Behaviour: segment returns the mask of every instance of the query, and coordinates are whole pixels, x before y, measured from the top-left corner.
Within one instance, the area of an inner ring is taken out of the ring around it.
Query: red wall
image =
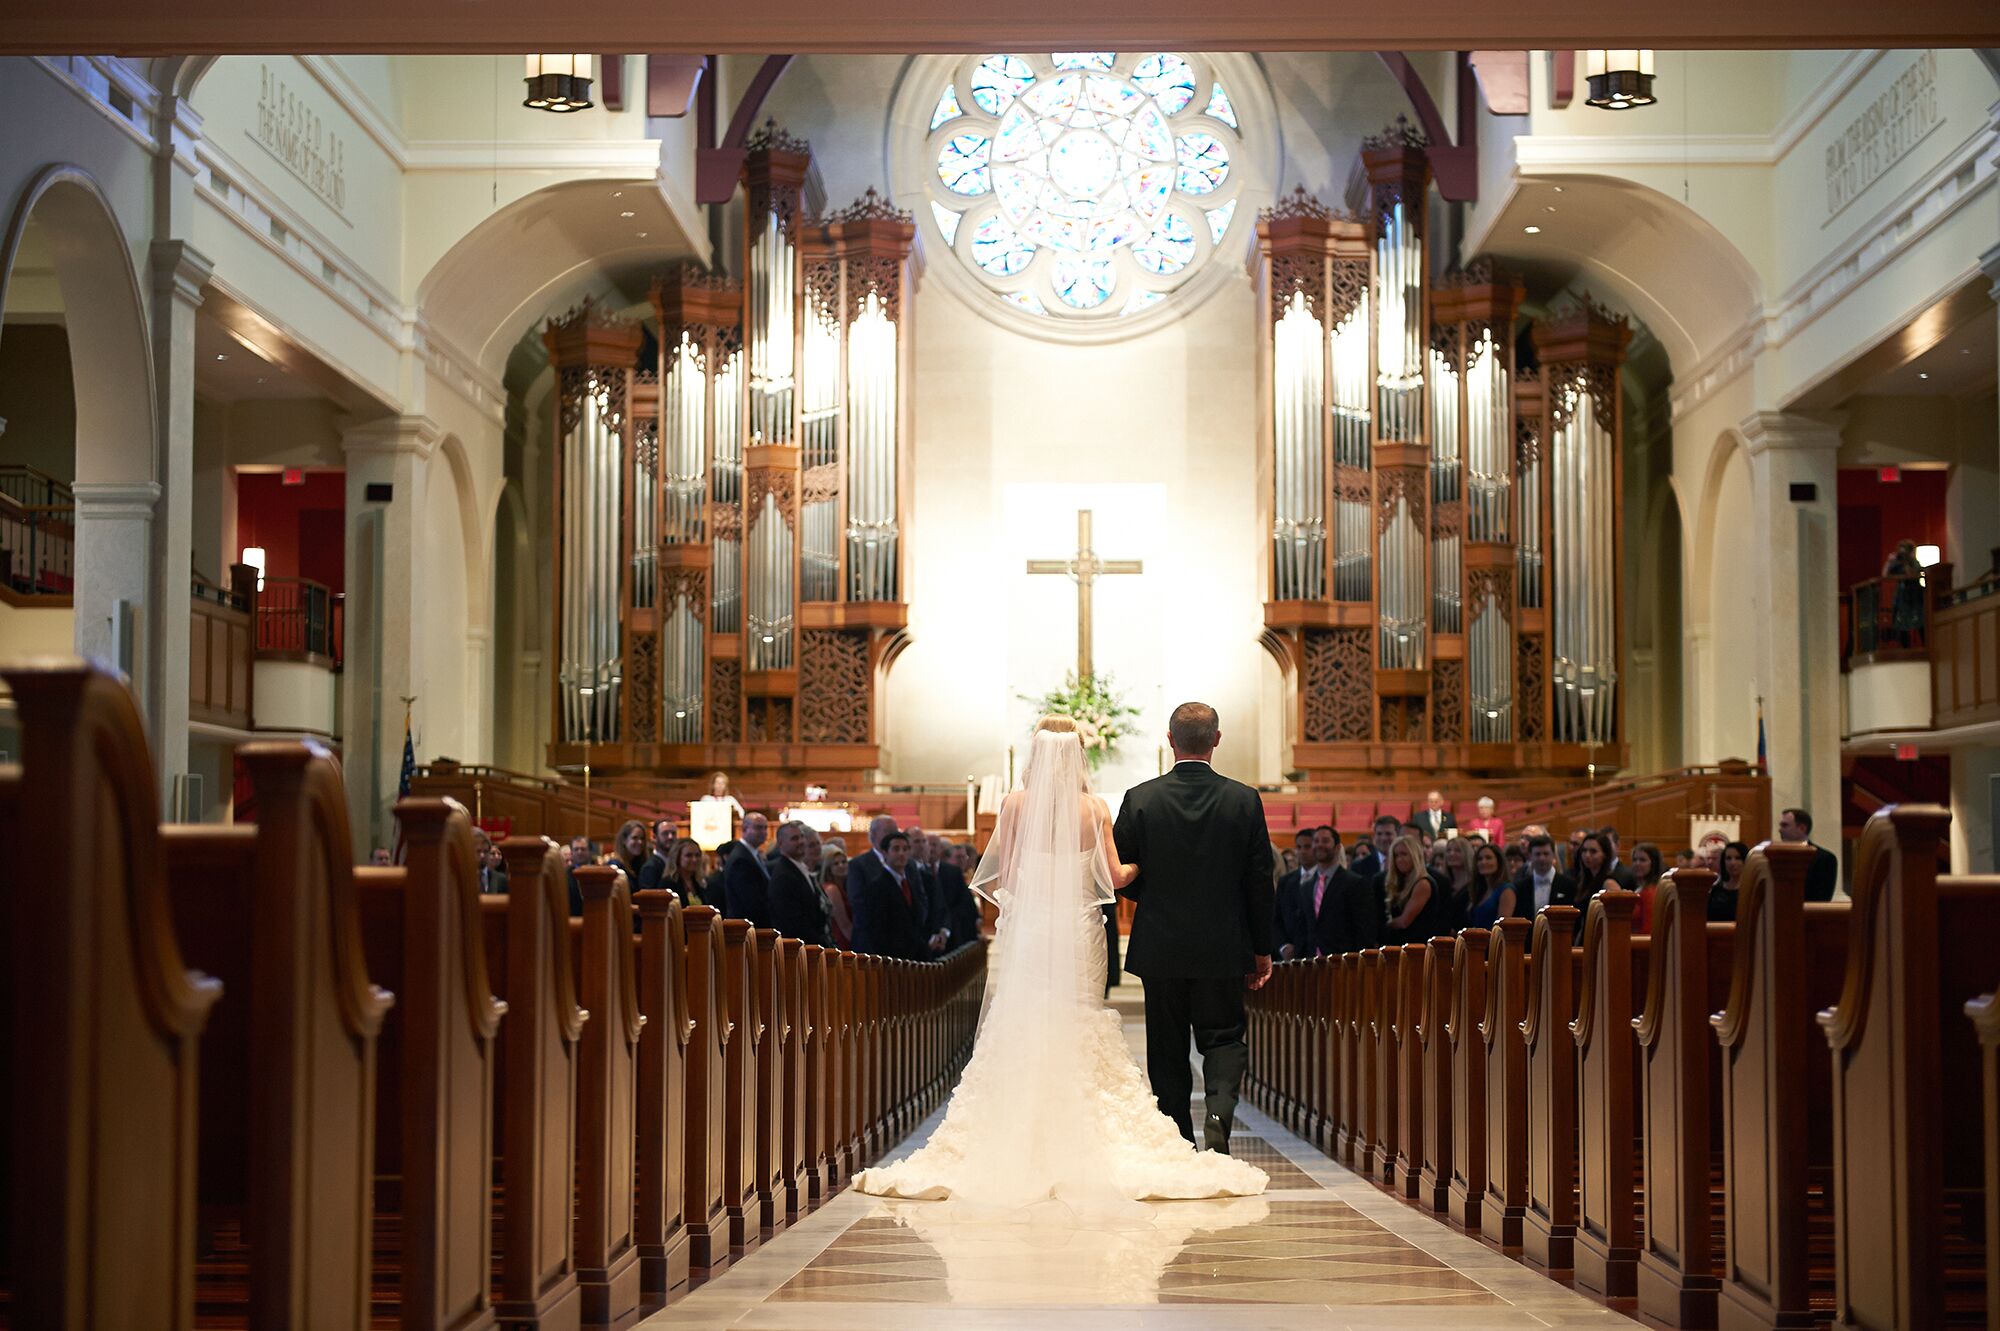
[[[279,473],[239,472],[236,477],[238,549],[231,554],[238,557],[243,547],[262,546],[266,552],[267,576],[302,577],[321,583],[336,593],[344,591],[345,477],[341,471],[307,471],[301,485],[285,486]]]
[[[1942,468],[1901,470],[1898,482],[1880,481],[1877,469],[1842,467],[1838,474],[1839,579],[1842,592],[1878,574],[1900,540],[1937,545],[1948,560],[1955,553],[1946,548],[1948,471]]]

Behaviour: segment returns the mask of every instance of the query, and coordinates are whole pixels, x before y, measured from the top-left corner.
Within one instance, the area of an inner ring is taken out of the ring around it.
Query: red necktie
[[[906,875],[898,881],[907,907],[914,909],[913,895]]]

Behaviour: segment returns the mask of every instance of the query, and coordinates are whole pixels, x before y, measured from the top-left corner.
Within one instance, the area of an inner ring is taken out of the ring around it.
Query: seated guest
[[[815,878],[809,859],[811,830],[802,822],[793,819],[781,825],[774,840],[780,858],[770,874],[767,899],[770,925],[782,935],[820,946],[831,946],[830,907]]]
[[[893,819],[883,816],[871,822],[870,839],[879,838],[871,852],[851,860],[848,867],[848,901],[854,923],[854,943],[857,951],[918,961],[931,959],[930,942],[936,931],[927,926],[928,902],[908,873],[910,837],[895,829]]]
[[[839,838],[827,838],[822,853],[820,883],[829,905],[831,930],[836,947],[846,951],[852,947],[852,920],[846,893],[847,872],[849,861],[844,841]]]
[[[1420,841],[1416,836],[1405,836],[1392,847],[1382,882],[1386,926],[1382,935],[1382,945],[1387,946],[1427,941],[1441,932],[1446,913],[1443,888],[1424,866]]]
[[[1696,854],[1694,850],[1689,848],[1684,848],[1677,851],[1674,858],[1676,868],[1691,868],[1696,866]]]
[[[733,839],[716,848],[709,856],[710,869],[706,879],[704,896],[706,903],[720,911],[724,910],[725,896],[723,884],[728,861],[733,851],[741,844]]]
[[[650,838],[645,823],[631,819],[621,826],[614,840],[614,852],[610,864],[626,873],[628,893],[639,891],[644,865],[651,856]]]
[[[1609,841],[1600,833],[1593,832],[1584,834],[1575,858],[1578,866],[1574,904],[1581,911],[1586,910],[1589,901],[1602,890],[1621,886],[1611,875],[1612,851]]]
[[[1812,815],[1804,808],[1786,808],[1781,814],[1778,830],[1779,841],[1794,844],[1802,843],[1814,846],[1815,854],[1806,874],[1803,899],[1814,902],[1825,902],[1833,899],[1839,880],[1839,864],[1833,853],[1810,840],[1813,823]]]
[[[1393,815],[1380,815],[1374,819],[1371,827],[1370,842],[1365,852],[1354,859],[1349,866],[1354,873],[1365,878],[1379,877],[1385,868],[1387,852],[1400,834],[1400,825]]]
[[[1623,890],[1636,890],[1636,876],[1629,865],[1625,864],[1620,856],[1621,839],[1615,828],[1607,826],[1598,829],[1598,834],[1608,846],[1610,854],[1609,880]]]
[[[1304,828],[1295,831],[1293,852],[1285,852],[1293,857],[1293,864],[1278,876],[1274,896],[1279,960],[1310,954],[1304,950],[1309,944],[1308,925],[1304,911],[1294,912],[1287,906],[1297,895],[1302,878],[1314,868],[1316,861],[1313,851],[1314,829]]]
[[[598,848],[595,842],[586,837],[580,836],[571,839],[568,845],[568,891],[571,918],[581,918],[583,911],[583,897],[575,869],[596,865],[598,861]]]
[[[1490,796],[1481,796],[1477,802],[1477,815],[1466,823],[1464,832],[1478,832],[1496,844],[1504,842],[1504,823],[1495,814],[1495,802]]]
[[[1519,844],[1509,843],[1501,851],[1505,872],[1510,883],[1518,879],[1527,868],[1527,853],[1524,842]]]
[[[1330,956],[1377,946],[1385,920],[1385,907],[1375,878],[1362,876],[1342,862],[1338,833],[1329,827],[1315,834],[1315,855],[1329,842],[1333,853],[1331,874],[1307,886],[1304,902],[1312,922],[1311,949],[1303,955]]]
[[[1427,857],[1434,845],[1434,839],[1418,824],[1414,822],[1408,822],[1401,826],[1399,835],[1405,837],[1415,837],[1418,841],[1420,851]]]
[[[1467,926],[1491,929],[1498,920],[1515,915],[1516,892],[1502,852],[1491,844],[1484,844],[1474,851],[1472,861],[1472,882],[1469,890],[1470,902],[1466,914]]]
[[[768,820],[762,813],[746,813],[742,821],[742,835],[734,846],[723,871],[724,915],[747,920],[760,927],[773,928],[768,897],[769,871],[759,852],[768,832]]]
[[[1567,870],[1572,876],[1579,876],[1581,867],[1579,858],[1583,842],[1587,834],[1587,829],[1577,828],[1571,830],[1564,847],[1564,863]]]
[[[1665,867],[1660,849],[1655,843],[1643,842],[1635,846],[1631,866],[1635,890],[1641,897],[1633,917],[1633,934],[1651,934],[1654,902],[1658,883],[1664,873]]]
[[[481,893],[504,894],[508,891],[508,878],[504,858],[498,850],[491,837],[484,829],[474,827],[473,837],[479,864],[480,888]]]
[[[1447,832],[1457,830],[1456,819],[1446,806],[1444,797],[1439,790],[1430,790],[1425,797],[1425,807],[1417,813],[1413,821],[1426,836],[1433,840],[1444,839]]]
[[[708,904],[711,899],[706,895],[710,890],[703,874],[704,854],[698,843],[691,838],[675,840],[668,849],[669,868],[659,881],[658,888],[675,892],[684,907]]]
[[[635,890],[655,890],[671,873],[670,853],[678,837],[678,824],[672,819],[659,819],[651,827],[651,849],[641,866]]]
[[[1281,851],[1279,859],[1274,867],[1281,881],[1285,877],[1297,871],[1300,864],[1300,856],[1295,849],[1288,848]]]
[[[933,852],[933,869],[937,882],[936,898],[941,908],[941,919],[947,936],[944,950],[951,950],[976,940],[979,934],[980,911],[976,900],[968,887],[961,858],[952,853],[955,848],[946,847],[941,837],[932,836],[938,845]]]
[[[1740,841],[1729,841],[1723,846],[1719,855],[1717,877],[1709,895],[1707,917],[1711,921],[1733,921],[1736,915],[1742,870],[1747,861],[1749,847]]]
[[[1575,905],[1576,881],[1557,867],[1555,841],[1544,833],[1529,838],[1527,870],[1514,882],[1517,896],[1516,913],[1531,918],[1550,905]]]
[[[1444,894],[1443,927],[1439,932],[1453,934],[1464,927],[1474,898],[1473,845],[1466,837],[1460,837],[1443,843],[1442,862],[1439,876]]]

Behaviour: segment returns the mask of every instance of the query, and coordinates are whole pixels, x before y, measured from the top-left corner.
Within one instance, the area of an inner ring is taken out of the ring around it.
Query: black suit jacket
[[[1311,938],[1310,902],[1305,899],[1305,869],[1297,868],[1283,874],[1276,885],[1274,906],[1277,943],[1281,949],[1289,945],[1293,959],[1310,956]]]
[[[797,938],[808,944],[832,946],[830,907],[821,889],[792,862],[781,857],[772,871],[767,898],[772,927],[784,936]]]
[[[723,887],[726,917],[749,920],[759,927],[773,927],[769,898],[769,874],[759,854],[746,846],[739,846],[729,858],[723,872]]]
[[[1816,902],[1828,902],[1833,900],[1839,881],[1839,864],[1837,858],[1830,850],[1814,845],[1816,853],[1807,871],[1804,887],[1804,900]]]
[[[1351,872],[1365,879],[1370,879],[1382,874],[1384,866],[1381,855],[1371,846],[1367,852],[1353,856],[1350,860],[1348,867]]]
[[[1294,958],[1308,958],[1322,954],[1333,955],[1378,946],[1386,910],[1373,875],[1364,878],[1345,866],[1332,870],[1317,913],[1313,910],[1311,878],[1302,871],[1295,877],[1289,874],[1280,882],[1278,906],[1279,928],[1284,940],[1294,946]]]
[[[1276,935],[1271,871],[1273,854],[1260,798],[1250,787],[1216,774],[1206,762],[1182,762],[1169,773],[1127,791],[1113,832],[1121,862],[1138,865],[1139,875],[1127,892],[1138,904],[1125,956],[1125,969],[1146,978],[1189,979],[1243,976],[1252,969],[1254,957],[1271,955]]]
[[[978,904],[968,887],[962,870],[949,862],[937,865],[935,871],[938,889],[935,899],[940,909],[932,916],[933,933],[938,926],[949,931],[948,948],[956,948],[978,937],[980,914]]]
[[[847,897],[853,925],[854,951],[921,961],[929,959],[926,898],[917,880],[909,879],[912,900],[906,903],[902,888],[877,855],[871,852],[854,857],[848,864]]]
[[[1586,906],[1588,901],[1577,900],[1578,881],[1558,868],[1553,876],[1548,905]],[[1535,907],[1532,871],[1528,871],[1517,877],[1513,884],[1516,894],[1515,914],[1524,917],[1531,917]]]
[[[1445,830],[1457,828],[1455,817],[1449,810],[1432,811],[1425,809],[1415,813],[1411,820],[1413,824],[1427,830],[1434,841],[1442,838]]]
[[[665,859],[656,848],[642,861],[634,890],[657,890],[667,875],[667,865]]]

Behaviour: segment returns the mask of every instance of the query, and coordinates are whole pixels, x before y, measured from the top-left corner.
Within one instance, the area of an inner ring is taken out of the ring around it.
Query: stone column
[[[347,517],[345,663],[342,681],[342,744],[355,855],[364,863],[372,847],[394,844],[393,812],[402,757],[404,697],[415,697],[411,715],[419,738],[428,708],[459,706],[455,681],[426,680],[418,627],[422,604],[418,524],[424,512],[428,470],[443,431],[427,417],[402,415],[360,425],[344,433]],[[389,487],[371,497],[371,487]]]
[[[1763,541],[1763,568],[1744,571],[1769,587],[1769,610],[1761,624],[1727,615],[1725,607],[1714,607],[1718,623],[1733,623],[1754,636],[1755,685],[1763,700],[1772,785],[1774,825],[1779,808],[1796,805],[1809,809],[1820,826],[1835,826],[1840,810],[1841,694],[1836,531],[1839,425],[1794,413],[1758,412],[1739,426],[1752,473],[1754,510]],[[1775,834],[1773,828],[1745,830],[1760,836]]]
[[[467,751],[464,761],[475,763],[490,763],[494,761],[493,728],[493,701],[496,695],[493,686],[492,631],[489,625],[473,625],[466,628],[464,674],[462,697],[462,733]],[[468,578],[480,576],[478,569],[468,569]]]
[[[188,770],[190,620],[190,579],[193,544],[195,341],[196,316],[212,269],[212,262],[182,240],[159,240],[151,246],[152,342],[159,437],[159,497],[151,533],[154,574],[151,624],[146,638],[153,663],[147,674],[146,697],[163,800],[171,813],[174,777]]]
[[[156,753],[160,750],[159,721],[153,707],[152,617],[157,611],[152,598],[152,529],[161,487],[154,481],[80,482],[73,486],[76,514],[74,641],[78,655],[98,658],[129,672],[145,710]],[[186,586],[182,586],[182,716],[186,708]]]

